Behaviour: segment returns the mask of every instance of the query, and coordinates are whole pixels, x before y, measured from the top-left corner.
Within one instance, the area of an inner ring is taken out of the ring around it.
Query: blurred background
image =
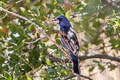
[[[83,55],[89,56],[99,54],[104,55],[104,54],[118,58],[120,57],[120,0],[0,0],[0,7],[1,7],[12,12],[14,12],[31,20],[40,26],[40,29],[43,31],[59,44],[60,44],[59,35],[54,31],[59,29],[59,25],[54,22],[54,18],[61,14],[66,16],[70,21],[78,37],[80,45],[80,50],[78,54],[80,56],[85,56]],[[77,78],[74,76],[70,76],[72,73],[72,63],[61,61],[67,58],[62,51],[58,48],[41,33],[36,30],[34,25],[31,24],[26,21],[15,16],[2,11],[0,11],[0,80],[60,80],[67,79],[74,80]],[[120,80],[120,63],[107,59],[102,59],[98,58],[96,59],[91,59],[79,60],[79,65],[81,70],[81,74],[89,77],[94,80]],[[88,79],[82,78],[82,80],[86,80]]]

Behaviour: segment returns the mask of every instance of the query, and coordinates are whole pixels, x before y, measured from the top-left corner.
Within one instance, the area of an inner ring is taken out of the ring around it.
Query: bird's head
[[[71,26],[68,19],[63,15],[60,15],[56,17],[55,20],[56,21],[58,21],[59,25],[62,26]]]

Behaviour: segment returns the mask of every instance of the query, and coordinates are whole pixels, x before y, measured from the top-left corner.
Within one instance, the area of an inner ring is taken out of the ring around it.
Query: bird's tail
[[[74,73],[79,74],[79,72],[78,61],[73,61],[73,67]]]
[[[70,51],[69,51],[72,58],[73,64],[73,69],[74,73],[79,74],[80,74],[78,63],[78,56],[76,56]]]

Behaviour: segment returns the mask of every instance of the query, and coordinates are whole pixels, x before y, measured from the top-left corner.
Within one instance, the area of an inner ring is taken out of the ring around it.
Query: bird
[[[56,17],[55,20],[56,21],[58,21],[58,23],[60,26],[59,32],[60,36],[60,40],[61,44],[63,47],[64,48],[68,51],[70,56],[71,56],[73,65],[73,70],[75,74],[80,74],[78,63],[78,53],[79,49],[80,49],[78,40],[74,30],[71,25],[69,20],[63,15],[60,15]]]

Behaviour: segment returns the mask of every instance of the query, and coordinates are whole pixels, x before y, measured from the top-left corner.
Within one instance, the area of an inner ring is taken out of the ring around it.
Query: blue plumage
[[[79,50],[79,44],[75,33],[72,27],[71,26],[70,22],[69,21],[65,16],[61,15],[59,16],[54,20],[59,20],[60,30],[59,29],[61,43],[63,47],[67,49],[68,50],[70,55],[72,58],[73,63],[73,67],[74,73],[79,74],[80,72],[79,73],[78,62],[78,58],[77,54]]]

